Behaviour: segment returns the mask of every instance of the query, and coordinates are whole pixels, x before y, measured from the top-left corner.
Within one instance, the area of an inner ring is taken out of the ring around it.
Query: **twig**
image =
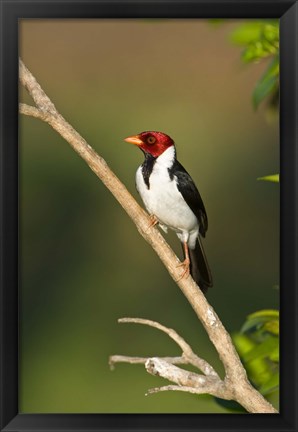
[[[125,187],[110,169],[107,164],[63,117],[59,114],[54,105],[42,89],[32,74],[20,59],[19,70],[19,78],[22,85],[26,88],[33,99],[37,108],[21,104],[20,111],[24,114],[39,118],[47,123],[63,137],[88,165],[91,169],[102,181],[118,201],[134,222],[139,232],[152,247],[158,255],[170,274],[182,291],[193,308],[197,316],[205,328],[211,341],[215,347],[225,368],[225,383],[233,397],[237,401],[251,413],[277,413],[274,408],[248,381],[245,371],[230,337],[215,312],[190,276],[180,279],[180,273],[177,267],[179,260],[159,232],[155,227],[148,228],[150,224],[150,219],[146,212],[139,206]]]
[[[151,320],[138,318],[122,318],[117,320],[120,323],[134,323],[146,325],[156,328],[166,333],[169,337],[175,341],[182,351],[182,356],[186,361],[186,365],[187,363],[191,364],[199,369],[206,375],[214,376],[219,378],[218,374],[210,364],[206,361],[197,356],[193,351],[189,344],[173,329],[164,326],[157,322]]]
[[[144,366],[148,359],[148,357],[140,357],[130,356],[118,355],[117,355],[110,356],[109,361],[110,368],[113,370],[116,364],[119,363],[140,364],[144,364]],[[180,356],[176,357],[159,357],[159,359],[161,359],[171,364],[188,364],[188,362],[183,356]]]
[[[196,394],[205,394],[207,393],[204,389],[200,388],[196,388],[184,386],[172,385],[167,385],[169,386],[165,386],[153,388],[149,389],[145,395],[147,396],[148,395],[154,394],[159,392],[168,391],[179,391],[191,393]],[[210,394],[209,391],[208,394]]]

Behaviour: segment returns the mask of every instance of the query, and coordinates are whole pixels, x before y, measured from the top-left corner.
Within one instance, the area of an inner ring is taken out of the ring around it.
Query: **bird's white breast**
[[[136,174],[136,183],[137,189],[149,213],[155,215],[162,224],[167,226],[178,233],[184,233],[183,240],[187,241],[189,236],[196,238],[198,234],[198,222],[196,217],[185,201],[177,186],[177,179],[175,176],[171,179],[168,169],[172,166],[175,155],[174,147],[169,147],[163,154],[156,159],[152,172],[149,179],[149,189],[146,185],[142,174],[142,166],[139,167]]]

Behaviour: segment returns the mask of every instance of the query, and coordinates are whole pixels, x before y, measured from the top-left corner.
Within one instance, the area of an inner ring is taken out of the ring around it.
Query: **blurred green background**
[[[229,35],[241,21],[230,20],[218,27],[204,20],[21,20],[20,25],[20,55],[61,113],[105,160],[136,198],[140,201],[135,188],[134,174],[143,157],[140,150],[122,141],[124,137],[146,130],[161,130],[175,139],[180,161],[192,175],[203,197],[209,218],[209,230],[204,244],[214,278],[214,286],[206,296],[230,332],[238,331],[248,315],[258,309],[278,308],[279,292],[274,288],[279,282],[279,189],[277,184],[256,181],[257,177],[279,172],[279,133],[277,120],[268,122],[262,105],[256,113],[251,105],[251,92],[268,64],[243,65],[240,60],[240,48],[229,43]],[[163,380],[147,374],[142,365],[118,365],[112,373],[108,365],[108,357],[113,354],[145,356],[179,355],[179,349],[167,336],[144,326],[117,324],[117,319],[124,316],[149,318],[176,329],[200,356],[208,360],[222,374],[223,370],[217,355],[192,309],[150,247],[141,237],[126,214],[97,178],[62,138],[47,125],[36,119],[20,116],[20,238],[21,242],[20,329],[20,411],[26,413],[190,413],[227,412],[210,397],[176,392],[144,396],[148,388],[168,384]],[[180,244],[174,234],[166,237],[181,257]],[[20,88],[20,101],[32,103],[25,91]]]

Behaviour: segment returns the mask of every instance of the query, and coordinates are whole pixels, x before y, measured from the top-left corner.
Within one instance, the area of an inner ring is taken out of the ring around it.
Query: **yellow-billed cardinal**
[[[139,167],[136,173],[136,187],[152,219],[152,225],[157,222],[166,233],[168,228],[175,231],[178,237],[183,244],[184,257],[185,259],[181,265],[184,269],[182,277],[190,273],[195,281],[205,293],[212,284],[212,277],[201,242],[200,236],[205,237],[208,226],[207,214],[201,197],[191,177],[176,158],[176,152],[173,140],[167,135],[161,132],[151,131],[146,131],[136,135],[127,137],[125,141],[136,145],[143,151],[145,158],[144,163]]]

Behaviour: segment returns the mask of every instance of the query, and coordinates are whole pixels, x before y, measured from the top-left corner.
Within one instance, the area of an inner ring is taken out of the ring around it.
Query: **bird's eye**
[[[152,145],[153,144],[155,143],[156,139],[155,137],[151,136],[147,138],[147,143]]]

